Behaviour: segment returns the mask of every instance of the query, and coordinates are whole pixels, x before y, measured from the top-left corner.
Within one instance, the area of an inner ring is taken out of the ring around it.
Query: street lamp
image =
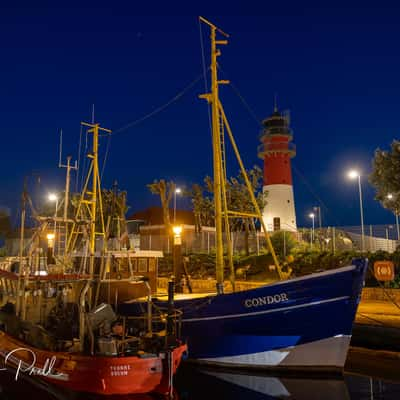
[[[397,208],[396,208],[394,213],[395,215],[396,225],[397,235],[397,239],[399,242],[400,238],[399,220],[399,218]],[[387,199],[392,200],[393,200],[394,197],[393,194],[389,193],[387,196]]]
[[[311,239],[311,248],[313,247],[314,237],[315,221],[315,215],[314,213],[310,213],[309,216],[312,220],[312,224]]]
[[[183,276],[182,269],[183,271],[182,264],[182,226],[178,225],[174,225],[172,228],[174,236],[173,249],[173,266],[175,281],[175,291],[180,294],[183,290],[182,283],[182,274]]]
[[[57,216],[58,208],[58,198],[57,194],[53,193],[50,193],[48,196],[48,200],[52,202],[55,202],[55,216]]]
[[[55,202],[55,211],[54,218],[58,217],[57,216],[58,208],[58,198],[57,194],[53,193],[49,193],[48,196],[48,200],[52,202]],[[56,234],[57,224],[55,218],[54,221],[54,237]]]
[[[365,245],[364,241],[365,237],[364,230],[364,224],[363,207],[362,196],[361,181],[361,177],[360,173],[356,170],[350,170],[348,173],[348,178],[354,180],[354,179],[358,179],[359,197],[360,203],[360,207],[361,227],[361,250],[364,251],[365,249]]]
[[[317,213],[316,216],[318,221],[319,229],[319,235],[323,234],[322,233],[322,224],[321,211],[321,207],[319,206],[314,206],[313,209],[313,211]],[[322,241],[319,241],[319,247],[322,252]]]
[[[178,187],[177,187],[174,192],[174,210],[173,221],[175,225],[176,219],[176,195],[181,193],[182,190]]]
[[[49,233],[46,235],[47,241],[47,264],[53,264],[54,262],[54,244],[55,234],[53,233]]]

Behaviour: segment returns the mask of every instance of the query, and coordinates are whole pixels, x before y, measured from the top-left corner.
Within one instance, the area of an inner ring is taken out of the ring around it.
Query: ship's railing
[[[293,131],[291,128],[285,127],[284,129],[276,127],[277,128],[263,128],[259,133],[258,137],[260,140],[265,136],[274,136],[274,135],[278,136],[280,135],[289,136],[290,140],[292,140],[293,136]]]
[[[292,155],[296,155],[296,146],[294,143],[286,142],[267,142],[269,143],[264,143],[260,144],[257,148],[257,153],[260,155],[258,156],[263,155],[266,153],[271,153],[288,152]]]
[[[126,330],[125,327],[129,326],[129,322],[133,322],[138,326],[146,326],[148,330],[147,334],[151,335],[156,334],[165,339],[165,346],[168,347],[168,341],[171,336],[178,338],[181,337],[182,318],[183,312],[179,310],[175,309],[169,312],[168,309],[161,308],[152,304],[153,308],[157,311],[157,314],[149,313],[145,311],[143,315],[133,316],[120,316],[124,329],[124,335],[119,343],[123,344],[135,339],[135,336],[129,336],[125,334]]]

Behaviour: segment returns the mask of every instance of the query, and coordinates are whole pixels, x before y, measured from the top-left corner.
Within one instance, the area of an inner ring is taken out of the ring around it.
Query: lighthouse
[[[277,106],[275,105],[273,114],[262,122],[263,129],[260,135],[260,140],[262,144],[258,146],[258,156],[263,159],[264,163],[263,186],[263,192],[267,193],[266,200],[266,205],[263,211],[263,219],[268,231],[275,231],[279,230],[292,231],[297,231],[294,199],[291,168],[291,159],[296,155],[296,148],[292,141],[293,136],[290,127],[289,116],[279,112]]]

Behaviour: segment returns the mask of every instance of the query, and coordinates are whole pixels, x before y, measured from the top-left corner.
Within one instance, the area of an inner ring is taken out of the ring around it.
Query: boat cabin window
[[[273,220],[273,230],[275,231],[279,231],[281,229],[280,222],[280,217],[274,217]]]

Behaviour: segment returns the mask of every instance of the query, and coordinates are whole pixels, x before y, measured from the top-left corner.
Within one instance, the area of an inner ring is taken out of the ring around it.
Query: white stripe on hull
[[[223,315],[208,317],[204,317],[183,319],[182,322],[195,322],[202,321],[217,320],[235,318],[252,317],[258,315],[268,314],[302,308],[324,304],[339,301],[346,300],[350,298],[350,296],[344,296],[323,300],[315,301],[313,302],[284,307],[269,309],[261,311],[247,312],[248,313],[232,314]]]
[[[331,367],[340,369],[344,367],[350,342],[351,335],[339,335],[333,337],[295,346],[269,351],[225,357],[207,358],[198,359],[197,361],[218,365],[249,367],[310,367],[319,368]]]

